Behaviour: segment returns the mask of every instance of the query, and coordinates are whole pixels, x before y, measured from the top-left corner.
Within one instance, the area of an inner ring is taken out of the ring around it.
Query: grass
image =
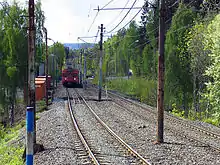
[[[140,78],[134,77],[128,80],[126,79],[116,79],[110,80],[102,84],[107,86],[108,89],[115,90],[128,95],[134,97],[142,102],[143,102],[149,105],[156,107],[157,99],[157,82],[154,80],[149,80],[142,78]],[[189,110],[189,114],[188,119],[193,120],[199,119],[204,122],[220,127],[220,116],[218,113],[218,116],[214,115],[207,117],[205,113],[203,112],[195,114],[194,114],[193,110]],[[180,117],[181,118],[185,118],[184,111],[177,108],[176,104],[173,104],[171,113],[176,116]],[[97,84],[98,80],[97,76],[96,78],[92,80],[92,83]]]
[[[3,165],[22,165],[24,164],[22,159],[22,155],[24,151],[24,147],[20,146],[13,145],[9,145],[10,142],[17,139],[19,134],[19,129],[20,129],[25,125],[25,121],[22,121],[20,124],[12,128],[8,128],[4,129],[3,126],[0,126],[0,138],[1,136],[0,143],[0,164]]]
[[[108,89],[116,90],[120,92],[124,93],[133,97],[134,97],[142,102],[147,103],[147,104],[152,106],[156,106],[157,88],[157,86],[156,81],[152,80],[148,80],[143,78],[132,78],[128,80],[124,79],[116,79],[106,82]]]
[[[37,101],[36,104],[36,112],[39,113],[44,112],[42,111],[46,110],[47,106],[46,105],[46,101],[44,100],[39,100],[41,101]]]

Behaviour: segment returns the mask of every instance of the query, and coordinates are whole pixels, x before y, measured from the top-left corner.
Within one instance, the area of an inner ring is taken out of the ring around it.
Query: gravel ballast
[[[89,145],[96,156],[100,164],[122,165],[133,164],[140,164],[139,160],[135,160],[135,158],[127,153],[127,150],[123,147],[121,145],[113,136],[109,134],[103,126],[98,122],[94,116],[86,106],[81,102],[81,104],[77,104],[73,106],[73,109],[74,115],[76,119],[80,129],[85,137],[87,142],[89,143]],[[71,91],[70,93],[74,94],[74,91],[68,90]]]
[[[125,141],[135,148],[138,152],[146,158],[149,159],[152,164],[205,164],[209,165],[211,164],[216,165],[220,164],[220,156],[219,152],[213,150],[209,147],[198,143],[194,141],[190,141],[177,134],[178,129],[183,129],[182,127],[180,128],[175,124],[175,130],[171,129],[172,128],[165,129],[164,140],[165,138],[165,143],[160,145],[154,145],[153,142],[156,138],[156,125],[153,121],[154,118],[148,114],[148,118],[144,119],[128,110],[125,110],[114,103],[115,102],[105,101],[99,102],[89,101],[89,104],[93,107],[95,111],[100,117],[102,119],[120,136],[125,139]],[[127,107],[138,113],[142,114],[147,113],[135,106],[130,107],[128,104]],[[91,95],[95,96],[98,94],[90,91],[87,95],[91,96]]]
[[[72,124],[69,114],[65,108],[65,104],[63,99],[66,95],[65,90],[60,83],[59,88],[54,96],[56,101],[50,106],[48,111],[43,112],[39,114],[40,118],[37,122],[37,143],[43,144],[45,150],[34,155],[34,165],[54,165],[67,164],[69,165],[82,164],[78,158],[77,153],[77,148],[76,144],[79,140],[77,135],[71,124]],[[79,147],[83,150],[82,146]]]
[[[175,123],[165,120],[165,128],[164,137],[165,143],[159,145],[155,145],[157,126],[156,125],[156,116],[153,114],[134,105],[122,102],[121,105],[126,106],[129,110],[123,108],[112,101],[104,101],[98,102],[97,99],[98,93],[88,88],[87,90],[77,89],[78,92],[84,95],[88,103],[102,120],[118,135],[142,156],[153,164],[170,165],[189,165],[193,164],[198,165],[220,165],[220,153],[203,144],[199,143],[195,141],[191,141],[181,136],[181,133],[197,138],[202,134],[179,125]],[[60,84],[54,96],[55,100],[48,110],[36,115],[40,117],[37,121],[37,143],[44,145],[45,150],[34,155],[34,164],[37,165],[63,165],[92,164],[73,126],[69,113],[66,109],[64,99],[66,99],[66,89]],[[88,140],[88,142],[98,159],[101,160],[101,164],[138,164],[137,162],[132,163],[132,157],[124,152],[124,148],[109,134],[103,129],[102,125],[98,123],[89,110],[82,104],[73,104],[74,112],[78,123],[83,132]],[[215,132],[220,132],[218,128],[210,128],[213,126],[206,124],[200,124],[203,128],[207,127]],[[104,92],[102,98],[106,100]],[[213,139],[208,139],[211,143]],[[68,90],[72,92],[73,88]]]

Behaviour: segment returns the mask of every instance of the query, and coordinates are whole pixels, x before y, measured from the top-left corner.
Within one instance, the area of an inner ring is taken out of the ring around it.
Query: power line
[[[105,26],[107,27],[115,21],[121,14],[124,10],[123,8],[120,13],[119,12],[119,16],[118,14],[116,18],[115,18],[108,24]],[[127,1],[124,7],[125,8],[130,0],[127,0]]]
[[[100,10],[98,11],[103,10],[119,10],[124,9],[122,10],[127,9],[131,10],[129,9],[131,8],[124,7],[122,8],[112,8],[98,9],[93,9],[96,10]],[[140,9],[142,7],[134,7],[131,9]]]
[[[93,38],[98,36],[96,35],[94,36],[89,36],[77,37],[80,38]]]
[[[94,42],[95,44],[99,33],[99,29],[98,29]]]
[[[99,10],[98,10],[94,18],[92,23],[89,28],[88,31],[89,32],[97,17],[99,12]]]
[[[93,20],[93,21],[88,30],[88,33],[91,29],[91,28],[95,21],[97,17],[100,10],[102,10],[112,2],[115,0],[112,0],[110,1],[100,9],[99,10],[99,6],[98,5],[98,10]]]
[[[117,31],[116,31],[112,33],[116,33],[125,27],[138,15],[141,10],[138,11],[138,12],[127,24]],[[159,26],[157,27],[151,31],[147,33],[148,35],[155,31],[159,28]],[[193,0],[188,4],[185,6],[187,7],[192,4],[195,0]],[[142,35],[140,34],[141,35],[131,36],[126,36],[129,37],[138,37]],[[167,23],[173,19],[171,18],[169,19],[164,23]],[[178,3],[178,0],[172,5],[170,6],[173,6],[177,1]],[[183,10],[179,10],[182,11],[186,9],[181,9]]]
[[[135,0],[131,7],[124,17],[123,18],[113,29],[106,33],[110,33],[118,27],[124,20],[130,12],[131,10],[134,6],[137,1],[138,0]],[[141,7],[141,9],[142,9],[142,8]]]
[[[118,30],[114,32],[111,33],[117,33],[118,32],[132,22],[136,16],[140,13],[143,7],[134,15],[134,16],[130,21],[121,28]],[[111,32],[106,32],[108,33],[112,32],[110,31]],[[113,30],[112,29],[112,31],[113,31]]]
[[[112,0],[110,1],[100,9],[98,10],[102,10],[112,2],[115,0]]]
[[[78,39],[86,43],[90,44],[90,43],[86,41],[79,37],[78,38]]]

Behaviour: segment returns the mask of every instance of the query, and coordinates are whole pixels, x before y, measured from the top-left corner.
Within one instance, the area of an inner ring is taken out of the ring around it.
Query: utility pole
[[[101,97],[102,83],[102,61],[103,47],[102,43],[103,41],[103,24],[101,24],[100,40],[100,59],[99,70],[100,68],[99,75],[99,89],[98,100],[101,101]]]
[[[163,143],[164,139],[163,140],[164,128],[164,73],[165,69],[164,64],[164,49],[165,31],[165,0],[160,0],[160,9],[159,28],[159,48],[158,67],[158,81],[157,102],[158,118],[157,127],[158,125],[157,132],[157,143]]]
[[[86,52],[84,52],[84,89],[86,89],[87,82],[86,81],[86,77],[87,72],[86,68],[87,70],[86,65]]]
[[[58,75],[57,74],[58,70],[57,66],[58,67],[57,61],[57,57],[55,62],[56,74],[56,86],[57,88]]]
[[[48,106],[48,89],[49,85],[48,80],[48,67],[49,69],[48,64],[48,49],[47,38],[48,40],[47,35],[47,30],[48,29],[44,28],[45,34],[46,40],[45,38],[46,46],[46,67],[45,65],[46,71],[46,106]]]
[[[34,144],[35,142],[36,144],[36,137],[35,122],[36,124],[35,115],[36,114],[35,107],[35,58],[34,60],[35,52],[35,35],[34,16],[34,0],[29,0],[29,10],[28,8],[29,16],[29,29],[28,48],[28,97],[27,116],[26,114],[27,120],[27,130],[26,149],[26,163],[27,165],[31,165],[33,164]]]
[[[81,49],[80,58],[80,83],[82,83],[82,53],[84,53],[84,49]]]
[[[53,103],[53,99],[55,90],[54,91],[55,85],[55,74],[54,70],[55,72],[54,65],[54,57],[55,55],[53,53],[52,60],[52,68],[53,78],[52,76],[53,82],[53,88],[52,97],[52,101]]]

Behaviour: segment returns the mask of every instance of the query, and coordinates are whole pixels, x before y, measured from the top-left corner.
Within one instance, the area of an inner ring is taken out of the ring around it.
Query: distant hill
[[[73,49],[88,48],[92,48],[94,45],[94,43],[88,43],[90,44],[86,43],[66,43],[62,44],[66,47],[70,47],[68,48]]]

